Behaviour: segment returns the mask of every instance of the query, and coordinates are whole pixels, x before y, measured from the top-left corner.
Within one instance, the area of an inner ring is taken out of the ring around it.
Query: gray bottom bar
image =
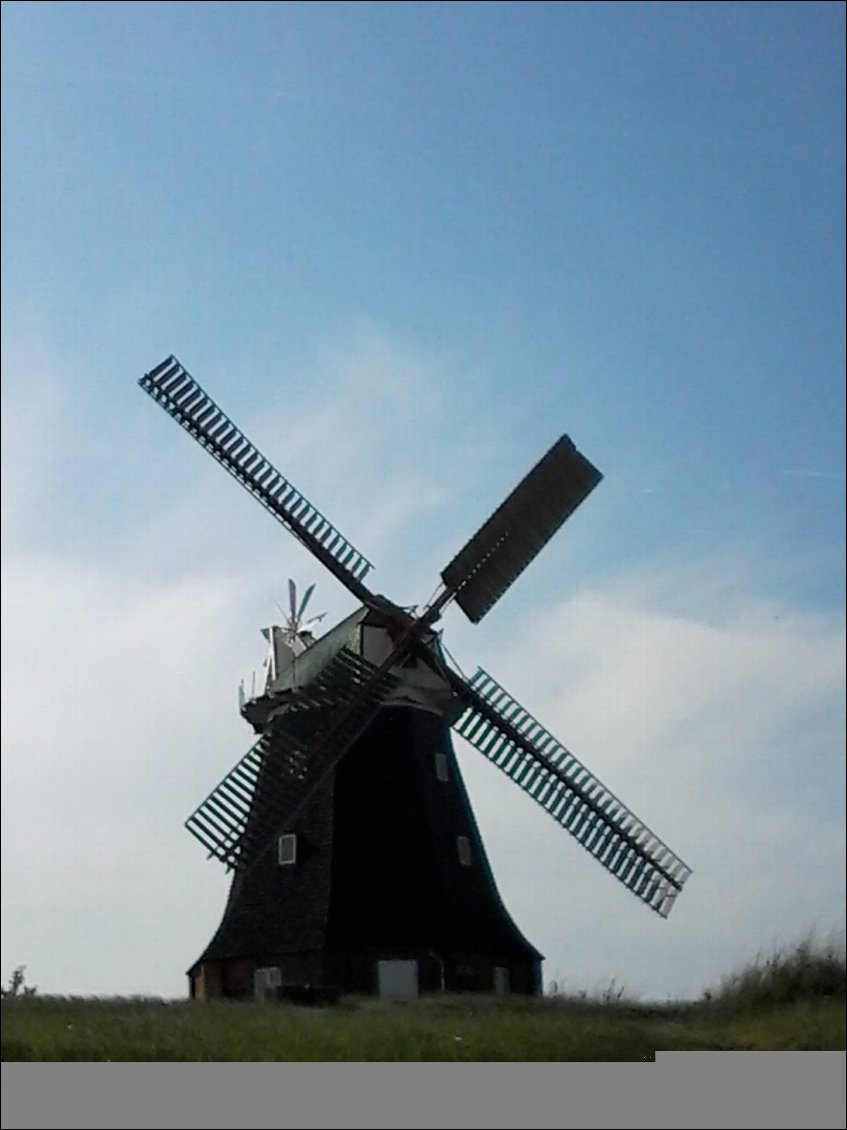
[[[390,1064],[3,1064],[2,1123],[4,1130],[84,1128],[88,1130],[163,1127],[179,1128],[286,1127],[383,1127],[564,1128],[571,1127],[638,1128],[813,1128],[843,1130],[845,1123],[844,1052],[658,1052],[655,1064],[604,1064],[402,1063]]]

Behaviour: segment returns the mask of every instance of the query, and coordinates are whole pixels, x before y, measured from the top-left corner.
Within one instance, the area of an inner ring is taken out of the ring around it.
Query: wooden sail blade
[[[260,739],[233,768],[185,822],[185,826],[208,851],[213,856],[232,866],[238,858],[238,846],[248,821],[255,788],[264,760],[264,751]]]
[[[568,436],[562,436],[441,573],[446,586],[455,593],[455,599],[472,622],[479,622],[534,558],[552,536],[601,480],[603,476],[576,448]]]
[[[307,589],[304,595],[297,611],[296,618],[297,622],[302,624],[305,611],[316,585],[313,582]]]
[[[397,683],[396,677],[378,669],[345,646],[309,685],[301,689],[292,705],[276,717],[250,752],[241,760],[186,821],[187,827],[215,858],[221,859],[229,869],[248,867],[295,816],[373,718]]]
[[[362,581],[373,566],[333,525],[286,480],[229,419],[172,355],[140,380],[139,384],[282,524],[296,537],[361,601],[369,604],[374,598]]]
[[[675,854],[481,667],[461,692],[466,707],[453,728],[532,797],[622,883],[661,917],[667,917],[691,871]]]

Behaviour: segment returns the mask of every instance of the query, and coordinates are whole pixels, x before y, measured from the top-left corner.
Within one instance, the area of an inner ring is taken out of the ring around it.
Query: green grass
[[[740,972],[725,978],[715,998],[717,1003],[726,1008],[745,1009],[758,1009],[764,1006],[779,1006],[816,999],[844,999],[846,990],[844,950],[833,946],[820,946],[807,939],[787,953],[778,952],[766,959],[759,958]]]
[[[656,1050],[840,1050],[845,1048],[844,954],[802,946],[789,954],[757,962],[696,1003],[644,1006],[607,994],[601,999],[550,997],[540,999],[433,996],[402,1004],[353,997],[325,1009],[281,1004],[168,1002],[139,999],[98,1000],[14,995],[3,999],[2,1060],[76,1061],[568,1061],[653,1060]]]

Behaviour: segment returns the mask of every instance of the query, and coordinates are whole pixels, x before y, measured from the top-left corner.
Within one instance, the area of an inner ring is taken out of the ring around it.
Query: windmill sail
[[[170,357],[140,379],[139,384],[279,521],[287,528],[340,580],[364,603],[373,600],[372,595],[362,582],[372,567],[371,563],[298,491],[289,483],[240,431],[174,357]]]
[[[275,716],[261,738],[186,821],[186,827],[215,856],[234,869],[248,866],[298,810],[372,719],[398,681],[344,646],[285,712]]]
[[[601,480],[602,475],[576,448],[568,436],[562,436],[440,574],[446,586],[455,592],[457,602],[472,622],[479,622],[530,563],[546,543]]]
[[[636,896],[663,917],[667,917],[691,870],[652,832],[481,667],[469,682],[465,693],[466,709],[453,728],[518,784]]]

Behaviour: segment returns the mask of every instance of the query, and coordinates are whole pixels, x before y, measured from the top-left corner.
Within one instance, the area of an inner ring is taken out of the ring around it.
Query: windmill
[[[219,930],[188,972],[192,997],[237,997],[312,985],[338,991],[406,995],[435,990],[539,993],[542,956],[520,933],[500,900],[451,743],[451,728],[505,773],[646,906],[666,918],[690,873],[690,869],[482,667],[468,680],[449,663],[434,625],[452,600],[477,624],[603,477],[566,436],[562,436],[443,570],[436,597],[419,613],[398,606],[364,584],[372,565],[249,441],[172,355],[139,380],[142,387],[324,565],[356,598],[360,607],[318,640],[305,635],[304,615],[313,585],[298,606],[292,581],[287,624],[264,630],[269,646],[267,677],[259,691],[240,695],[240,709],[259,739],[185,822],[190,832],[234,874]]]

